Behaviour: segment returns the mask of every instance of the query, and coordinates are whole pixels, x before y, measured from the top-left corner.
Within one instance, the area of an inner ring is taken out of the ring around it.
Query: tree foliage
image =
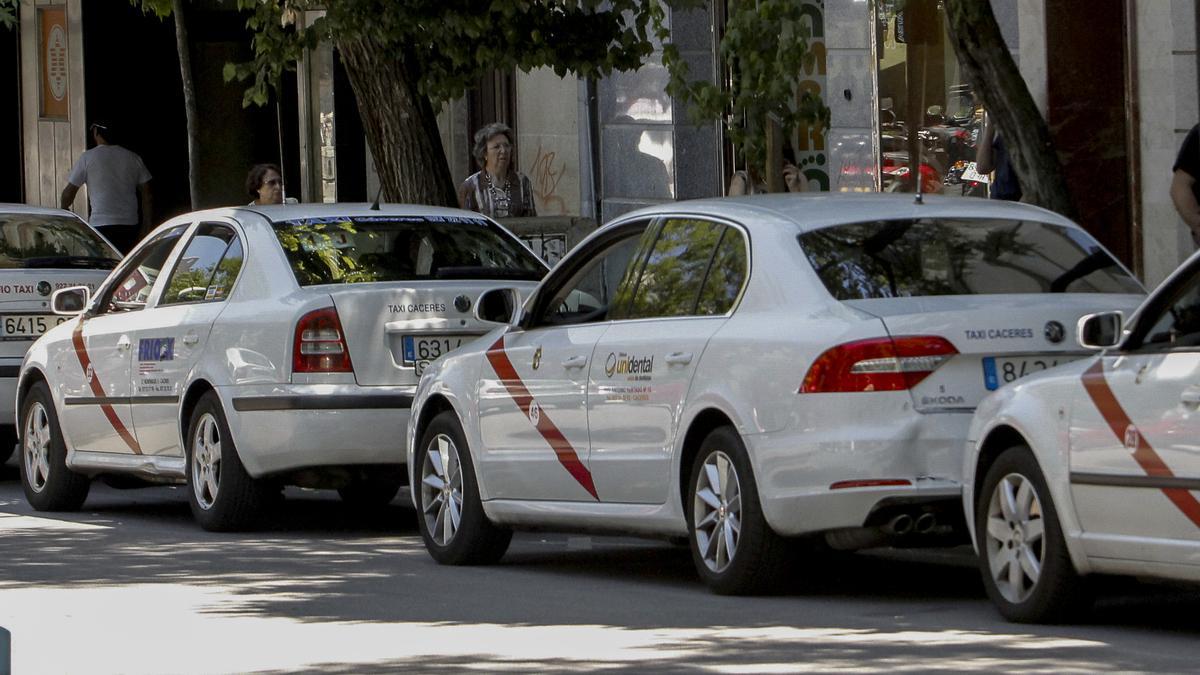
[[[663,61],[670,74],[668,92],[690,104],[692,117],[697,121],[719,119],[724,121],[730,139],[738,146],[749,166],[760,167],[765,165],[766,131],[769,119],[778,122],[786,139],[803,126],[829,127],[830,112],[816,93],[800,90],[800,83],[814,67],[816,56],[809,48],[810,29],[803,4],[797,0],[730,0],[727,26],[718,51],[733,76],[728,87],[703,80],[692,81],[688,65],[669,38],[669,33],[660,23],[657,34],[664,42]]]

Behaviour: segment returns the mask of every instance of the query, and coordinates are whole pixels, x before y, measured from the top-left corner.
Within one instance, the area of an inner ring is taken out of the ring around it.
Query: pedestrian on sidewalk
[[[122,254],[128,253],[152,227],[150,181],[152,177],[141,158],[135,153],[117,144],[117,136],[113,126],[106,121],[94,121],[89,128],[95,146],[81,155],[72,168],[60,197],[60,204],[63,209],[70,209],[81,185],[88,185],[88,200],[91,206],[88,219]]]
[[[501,123],[492,123],[478,130],[474,136],[473,155],[481,170],[468,177],[459,188],[459,200],[461,208],[479,212],[494,218],[537,216],[530,179],[517,171],[514,159],[515,146],[512,129]]]
[[[976,171],[981,174],[994,174],[990,183],[989,198],[994,199],[1020,201],[1022,197],[1022,191],[1003,138],[992,122],[990,116],[985,113],[983,127],[976,148]]]
[[[262,163],[252,167],[247,176],[245,187],[247,194],[253,198],[248,206],[257,206],[277,204],[294,204],[299,202],[295,199],[290,197],[285,197],[284,184],[281,171],[278,165],[271,163]]]
[[[1194,244],[1200,246],[1200,184],[1197,180],[1200,175],[1200,124],[1192,127],[1186,136],[1172,168],[1173,176],[1170,191],[1172,201],[1178,213],[1188,227]]]

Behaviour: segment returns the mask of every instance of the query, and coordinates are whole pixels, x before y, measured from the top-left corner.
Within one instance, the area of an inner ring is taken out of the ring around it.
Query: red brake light
[[[294,336],[293,355],[293,372],[307,373],[353,372],[350,356],[338,315],[335,307],[327,307],[304,314],[297,323]]]
[[[813,362],[798,393],[894,391],[909,389],[915,386],[944,362],[958,352],[950,342],[939,336],[902,336],[893,338],[876,338],[850,342],[828,349]]]

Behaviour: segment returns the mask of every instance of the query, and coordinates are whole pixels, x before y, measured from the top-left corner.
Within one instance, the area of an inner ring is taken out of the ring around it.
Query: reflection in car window
[[[593,257],[553,293],[545,307],[545,312],[537,323],[542,324],[562,325],[607,320],[609,316],[609,308],[620,301],[620,297],[627,295],[620,290],[628,285],[632,276],[629,272],[643,236],[643,231],[638,230],[611,244]]]
[[[733,306],[746,279],[747,271],[746,246],[741,232],[735,228],[726,227],[723,233],[712,265],[702,288],[696,313],[698,315],[721,315],[727,313]]]
[[[102,305],[104,312],[139,310],[144,307],[156,280],[171,252],[187,227],[182,225],[162,233],[144,246],[129,260],[123,266],[123,273],[110,288],[108,300]]]
[[[6,213],[0,215],[0,269],[31,268],[94,268],[113,269],[121,258],[102,239],[96,232],[78,220],[67,216],[40,214],[20,214]]]
[[[703,282],[724,227],[723,225],[702,220],[678,218],[665,221],[642,270],[627,314],[620,318],[638,318],[684,316],[694,313]]]
[[[1153,323],[1142,342],[1142,346],[1156,348],[1197,347],[1200,343],[1200,275],[1196,275],[1189,281],[1176,298]]]
[[[452,216],[365,216],[358,217],[309,218],[272,223],[275,233],[301,286],[321,284],[346,284],[403,280],[436,279],[493,279],[540,280],[547,270],[540,260],[497,226],[486,219]]]
[[[827,289],[838,300],[919,296],[1045,293],[1144,293],[1140,285],[1089,235],[1077,229],[1039,222],[991,219],[900,219],[834,226],[800,234],[799,243]]]
[[[226,252],[237,239],[234,230],[225,224],[202,223],[178,260],[168,281],[161,304],[171,304],[223,299],[227,289],[222,285],[219,296],[214,278],[225,257]],[[227,269],[224,275],[226,283],[234,278],[241,264],[240,246],[237,256],[225,264],[235,266],[233,277],[229,275]]]

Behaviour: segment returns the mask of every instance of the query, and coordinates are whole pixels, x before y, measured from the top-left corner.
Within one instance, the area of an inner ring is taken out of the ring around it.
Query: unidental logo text
[[[623,353],[610,353],[606,359],[605,372],[608,377],[626,374],[644,376],[630,379],[648,379],[653,369],[653,356],[639,357],[633,356]]]

